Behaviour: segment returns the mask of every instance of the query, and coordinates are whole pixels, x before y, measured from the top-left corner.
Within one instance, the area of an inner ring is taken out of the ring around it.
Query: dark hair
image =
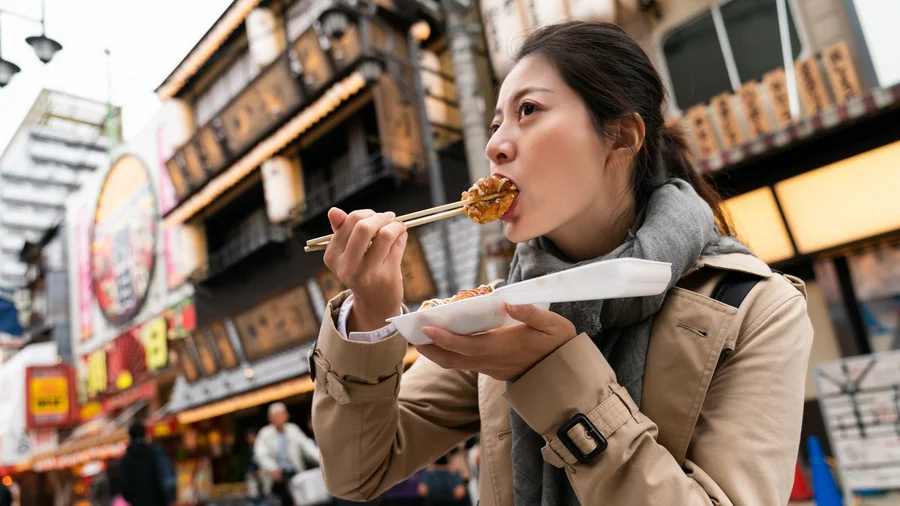
[[[143,440],[146,436],[146,429],[142,421],[136,421],[129,426],[128,433],[131,440]]]
[[[690,183],[696,191],[712,208],[717,224],[723,234],[734,235],[730,221],[723,209],[721,196],[693,166],[688,146],[681,129],[665,124],[663,113],[666,97],[665,88],[659,75],[641,47],[617,25],[601,22],[572,21],[543,27],[532,34],[524,43],[516,57],[516,61],[533,54],[543,56],[556,67],[563,80],[583,99],[599,134],[606,136],[612,135],[607,128],[610,121],[629,117],[635,113],[641,116],[645,126],[645,136],[641,149],[635,156],[631,182],[636,207],[639,211],[647,202],[652,192],[670,178],[677,177]]]

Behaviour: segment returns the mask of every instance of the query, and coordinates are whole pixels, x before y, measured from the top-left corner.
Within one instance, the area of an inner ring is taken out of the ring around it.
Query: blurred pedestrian
[[[132,506],[167,506],[169,502],[166,496],[163,480],[164,479],[160,472],[157,452],[146,442],[146,430],[142,422],[135,422],[129,429],[130,443],[120,463],[120,480],[122,495]]]
[[[451,464],[451,460],[456,458],[452,452],[440,458],[433,464],[427,467],[421,475],[420,492],[424,497],[426,506],[471,506],[466,487],[466,479],[462,472],[455,464]]]
[[[267,502],[263,492],[263,486],[260,477],[259,466],[255,456],[254,447],[257,437],[257,431],[256,427],[252,427],[247,430],[245,435],[248,446],[247,467],[247,474],[245,479],[248,491],[248,501],[247,506],[264,506]]]
[[[422,506],[425,502],[420,488],[422,471],[420,470],[405,480],[395,485],[383,494],[384,504],[392,506]]]
[[[0,506],[12,506],[13,500],[12,492],[10,490],[4,483],[0,483]]]
[[[259,431],[254,444],[254,454],[263,483],[264,495],[272,494],[280,500],[282,506],[293,506],[294,502],[290,489],[291,479],[298,473],[307,469],[306,462],[319,465],[319,454],[317,445],[295,424],[289,422],[289,414],[286,405],[278,401],[269,406],[268,413],[270,424]]]
[[[111,464],[107,470],[107,474],[109,481],[109,485],[112,498],[111,506],[130,506],[123,496],[120,464]]]

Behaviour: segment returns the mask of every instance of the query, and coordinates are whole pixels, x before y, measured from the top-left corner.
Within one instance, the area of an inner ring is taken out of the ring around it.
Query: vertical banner
[[[687,111],[686,115],[697,144],[698,150],[701,157],[708,157],[714,154],[719,148],[718,143],[715,137],[710,121],[707,108],[703,103],[693,107]]]
[[[87,389],[89,398],[93,398],[107,389],[107,370],[106,351],[102,348],[86,356],[87,370]]]
[[[826,70],[835,98],[838,103],[845,103],[848,99],[860,96],[862,92],[860,83],[846,42],[842,40],[838,43],[826,48],[822,52],[822,56],[825,64]]]
[[[93,328],[93,317],[92,310],[93,296],[91,276],[90,231],[91,214],[87,206],[82,206],[78,211],[76,219],[76,250],[78,285],[79,318],[80,328],[80,341],[86,341],[92,336]]]
[[[159,185],[159,202],[161,215],[165,215],[169,211],[174,208],[177,203],[178,199],[173,182],[166,164],[167,160],[171,158],[175,151],[174,147],[167,137],[164,125],[157,130],[157,142]],[[167,288],[172,289],[179,285],[176,258],[174,252],[177,246],[176,241],[177,227],[163,227],[165,275],[167,280]]]
[[[769,90],[775,115],[776,123],[779,128],[786,128],[792,123],[785,73],[784,69],[780,68],[763,75],[763,82]]]
[[[166,317],[160,316],[148,322],[140,327],[140,339],[145,351],[146,367],[152,372],[165,367],[168,365],[168,337],[167,333],[168,327]]]
[[[739,126],[737,116],[734,107],[734,95],[727,93],[723,93],[713,98],[711,102],[711,106],[717,118],[722,136],[724,147],[729,148],[739,145],[744,141],[742,133]]]
[[[165,127],[160,127],[157,131],[156,139],[157,143],[159,184],[159,200],[161,213],[164,214],[174,208],[177,202],[177,198],[174,185],[166,166],[166,162],[174,153],[174,149],[171,143],[166,139]]]
[[[804,60],[798,61],[795,64],[797,80],[801,101],[808,115],[811,116],[823,110],[830,105],[823,80],[815,57],[810,57]]]
[[[771,125],[763,110],[758,89],[758,84],[752,81],[747,83],[738,90],[738,94],[741,100],[744,112],[749,128],[751,138],[756,138],[771,132]]]

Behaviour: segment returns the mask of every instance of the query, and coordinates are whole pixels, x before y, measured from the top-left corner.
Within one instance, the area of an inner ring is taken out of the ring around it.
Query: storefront
[[[427,34],[423,59],[430,71],[418,76],[420,66],[410,61],[409,15],[387,2],[371,12],[333,8],[332,2],[302,0],[295,2],[235,2],[157,91],[167,104],[179,104],[181,138],[166,137],[171,148],[161,160],[170,186],[162,188],[163,232],[181,243],[178,275],[193,282],[198,327],[170,343],[180,373],[164,411],[177,418],[179,429],[176,459],[180,502],[190,504],[236,497],[244,493],[248,431],[266,425],[266,406],[277,400],[287,402],[293,421],[309,432],[311,386],[305,353],[320,327],[326,302],[344,287],[323,266],[320,253],[303,253],[305,240],[329,230],[325,214],[331,206],[386,208],[400,213],[431,206],[420,108],[425,106],[451,200],[468,185],[447,45],[438,32]],[[412,234],[403,266],[406,296],[411,304],[479,282],[479,228],[462,218],[448,228],[453,249],[447,250],[443,227],[423,227]],[[414,91],[420,84],[429,90],[428,99]],[[323,21],[329,12],[347,23]]]
[[[191,288],[181,274],[184,256],[177,253],[189,248],[181,239],[165,232],[160,218],[169,199],[168,177],[164,164],[171,140],[178,141],[181,110],[175,102],[165,105],[130,143],[118,147],[108,168],[95,172],[67,202],[65,231],[68,244],[68,278],[75,395],[74,403],[77,425],[52,451],[43,451],[34,460],[34,469],[52,481],[60,504],[109,492],[107,467],[123,455],[128,442],[127,429],[131,423],[143,422],[152,430],[157,423],[166,421],[162,408],[168,400],[175,381],[177,357],[171,343],[196,329],[196,314]]]
[[[67,430],[73,423],[75,404],[73,373],[70,367],[59,363],[56,343],[33,343],[21,349],[0,367],[0,414],[0,474],[0,481],[17,483],[22,494],[22,504],[49,504],[50,483],[33,469],[34,459],[44,452],[53,451],[57,448],[60,430]]]

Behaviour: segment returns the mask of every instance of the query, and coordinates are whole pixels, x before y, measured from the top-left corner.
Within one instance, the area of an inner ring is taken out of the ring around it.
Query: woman
[[[402,364],[407,342],[383,321],[403,310],[400,261],[407,237],[403,225],[390,222],[392,214],[332,209],[328,215],[336,234],[325,253],[325,263],[351,289],[330,302],[313,356],[316,378],[313,414],[327,486],[336,496],[372,498],[480,430],[482,440],[481,505],[779,505],[788,501],[799,442],[807,361],[813,337],[801,281],[774,273],[732,236],[717,195],[692,169],[683,138],[663,124],[664,86],[645,54],[622,30],[611,24],[575,22],[547,27],[530,36],[502,85],[486,151],[493,171],[511,179],[521,192],[504,221],[505,235],[517,245],[509,283],[599,260],[629,256],[672,263],[674,285],[658,297],[556,304],[546,311],[529,306],[507,308],[521,324],[474,336],[458,336],[437,328],[424,329],[435,344],[418,348],[424,357],[404,373]],[[712,292],[729,275],[752,280],[742,301]]]

